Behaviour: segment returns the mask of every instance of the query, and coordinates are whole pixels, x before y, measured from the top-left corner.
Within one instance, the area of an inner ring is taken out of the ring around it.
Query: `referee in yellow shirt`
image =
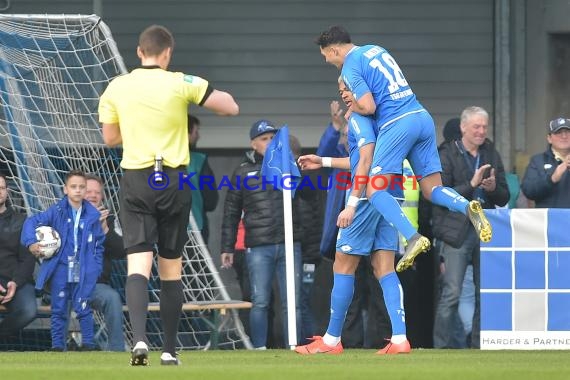
[[[105,144],[112,147],[123,144],[123,157],[121,164],[124,174],[120,184],[120,213],[124,242],[128,255],[128,276],[125,288],[130,320],[132,325],[134,345],[131,356],[131,366],[148,365],[148,349],[145,330],[147,310],[149,300],[147,288],[152,265],[155,243],[158,248],[158,268],[161,286],[160,297],[160,312],[164,333],[163,351],[160,364],[179,364],[175,351],[178,326],[183,302],[182,267],[182,253],[187,237],[186,231],[191,207],[191,191],[179,191],[179,173],[183,173],[189,162],[187,127],[188,105],[192,103],[206,108],[220,115],[237,115],[240,109],[230,93],[216,90],[203,78],[178,72],[167,71],[174,47],[174,39],[169,30],[162,26],[152,25],[140,33],[137,54],[141,61],[141,67],[114,79],[100,97],[99,114]],[[162,181],[156,182],[157,177],[163,172]]]

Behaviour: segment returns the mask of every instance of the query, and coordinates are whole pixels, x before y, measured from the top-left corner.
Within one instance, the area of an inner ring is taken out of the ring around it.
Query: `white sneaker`
[[[176,356],[172,356],[171,354],[167,352],[163,352],[161,355],[160,360],[161,358],[161,365],[180,365],[181,363],[177,357]]]
[[[146,343],[142,341],[137,342],[132,351],[130,363],[131,366],[145,366],[149,365],[148,356],[148,347]]]

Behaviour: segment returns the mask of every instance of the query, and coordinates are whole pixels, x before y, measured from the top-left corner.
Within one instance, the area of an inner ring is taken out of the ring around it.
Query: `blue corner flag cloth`
[[[274,187],[280,190],[286,189],[290,189],[293,197],[296,189],[296,183],[295,178],[300,178],[301,176],[293,155],[290,149],[288,125],[285,125],[279,129],[268,146],[262,163],[261,174],[267,182],[271,182],[277,186]]]

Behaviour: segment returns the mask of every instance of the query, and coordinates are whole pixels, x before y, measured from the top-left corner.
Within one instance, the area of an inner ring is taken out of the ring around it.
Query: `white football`
[[[61,241],[59,233],[55,229],[50,226],[41,226],[35,229],[37,242],[39,243],[41,253],[42,253],[44,258],[50,258],[57,252],[61,245]]]

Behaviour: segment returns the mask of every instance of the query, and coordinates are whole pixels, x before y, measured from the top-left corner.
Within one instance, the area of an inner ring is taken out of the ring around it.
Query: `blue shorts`
[[[402,174],[402,163],[407,158],[411,165],[415,175],[421,178],[442,171],[437,145],[435,125],[430,115],[427,111],[410,114],[390,124],[379,130],[370,172],[370,176],[392,174]]]
[[[397,230],[382,217],[367,200],[361,200],[358,206],[352,223],[346,228],[340,228],[337,236],[336,251],[348,254],[368,256],[372,251],[381,250],[397,251],[399,242]]]

